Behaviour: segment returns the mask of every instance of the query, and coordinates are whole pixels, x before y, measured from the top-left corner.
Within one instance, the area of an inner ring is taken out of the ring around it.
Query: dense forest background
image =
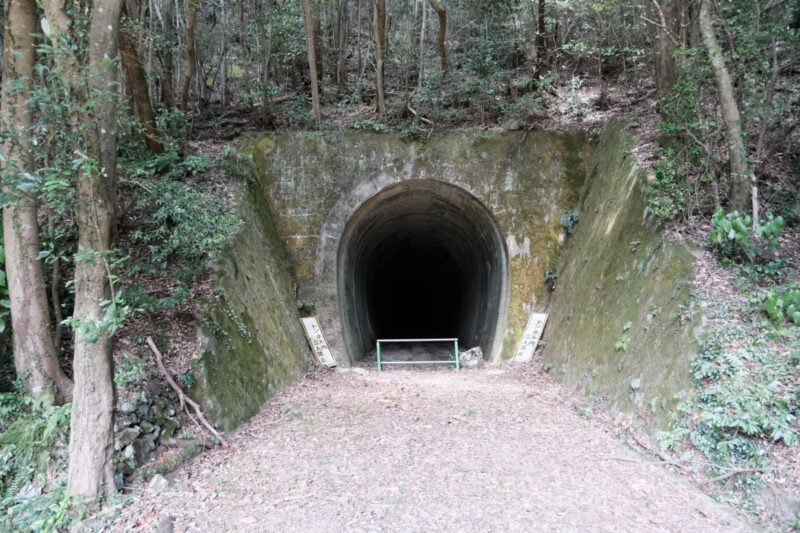
[[[114,342],[124,336],[143,346],[136,325],[186,305],[197,293],[207,260],[240,225],[226,202],[225,180],[247,179],[248,165],[235,154],[234,140],[248,130],[348,128],[395,133],[419,143],[444,128],[584,130],[594,134],[611,119],[627,120],[639,134],[639,155],[648,168],[647,196],[651,214],[677,233],[690,234],[763,289],[758,311],[779,323],[800,323],[800,289],[792,277],[792,260],[773,251],[780,243],[797,253],[797,245],[778,237],[800,227],[800,3],[794,0],[655,0],[639,3],[616,0],[251,0],[4,0],[1,122],[3,230],[0,313],[2,339],[0,417],[0,497],[13,529],[61,526],[74,496],[110,496],[122,484],[114,448],[115,397],[148,375],[144,360],[115,352]],[[780,414],[795,417],[799,400],[791,389]],[[772,436],[790,444],[798,432],[795,421],[788,437]],[[747,436],[770,435],[769,428],[757,426]],[[193,379],[187,370],[180,377],[187,386]]]

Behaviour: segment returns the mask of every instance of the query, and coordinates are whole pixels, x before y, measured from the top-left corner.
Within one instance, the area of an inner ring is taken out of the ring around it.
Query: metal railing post
[[[376,347],[377,353],[377,364],[378,370],[380,373],[382,369],[381,366],[381,359],[380,344],[380,340],[377,340],[377,349]]]
[[[456,365],[456,370],[460,372],[460,365],[459,356],[458,341],[456,338],[454,342],[454,346]]]

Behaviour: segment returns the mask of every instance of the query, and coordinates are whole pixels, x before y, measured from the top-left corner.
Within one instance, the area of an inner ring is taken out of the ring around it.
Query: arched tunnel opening
[[[338,292],[345,344],[352,360],[360,359],[373,348],[378,338],[458,338],[461,350],[480,345],[486,358],[492,358],[500,348],[508,297],[508,262],[506,246],[500,228],[489,210],[475,197],[459,187],[431,180],[411,180],[387,187],[363,203],[348,220],[338,250]]]

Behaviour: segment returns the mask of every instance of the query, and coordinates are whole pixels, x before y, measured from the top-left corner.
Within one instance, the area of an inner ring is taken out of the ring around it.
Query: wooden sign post
[[[336,363],[333,357],[328,344],[325,338],[318,320],[316,316],[306,317],[300,319],[309,343],[318,362],[327,367],[335,367]]]
[[[534,313],[530,317],[525,330],[521,341],[514,357],[514,361],[519,362],[530,362],[533,354],[541,338],[548,316],[547,314],[541,314]]]

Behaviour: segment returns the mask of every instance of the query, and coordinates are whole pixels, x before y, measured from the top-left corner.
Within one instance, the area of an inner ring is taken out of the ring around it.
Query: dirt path
[[[277,397],[264,411],[229,438],[230,448],[208,451],[174,473],[174,484],[160,495],[144,490],[135,503],[127,507],[115,526],[148,531],[174,516],[174,531],[459,531],[751,531],[731,510],[693,489],[687,483],[629,449],[575,413],[564,390],[544,377],[524,380],[509,370],[440,371],[403,371],[327,374],[302,382]]]

